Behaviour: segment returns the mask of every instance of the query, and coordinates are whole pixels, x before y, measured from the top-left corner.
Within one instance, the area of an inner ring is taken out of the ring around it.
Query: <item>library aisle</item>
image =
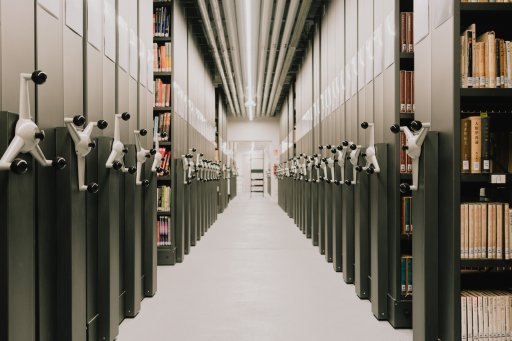
[[[158,267],[158,296],[143,300],[141,311],[136,319],[126,319],[120,327],[119,341],[162,340],[207,341],[241,341],[362,340],[403,341],[412,340],[412,330],[394,330],[387,321],[378,322],[372,315],[369,301],[358,299],[354,292],[354,286],[345,284],[341,274],[332,271],[332,264],[326,263],[324,259],[281,209],[268,198],[258,198],[239,195],[230,205],[200,242],[201,247],[192,248],[186,263],[178,264],[174,267]]]

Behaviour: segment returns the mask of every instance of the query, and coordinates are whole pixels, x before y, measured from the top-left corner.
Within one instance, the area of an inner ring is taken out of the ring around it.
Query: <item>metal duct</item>
[[[274,66],[277,49],[281,28],[284,12],[286,1],[278,1],[277,4],[272,31],[271,45],[267,67],[267,72],[265,80],[265,86],[264,90],[262,110],[261,114],[263,115],[267,113],[263,109],[267,107],[268,98],[270,89],[269,86]]]
[[[264,79],[267,56],[269,36],[270,30],[270,26],[273,7],[273,0],[263,0],[262,13],[261,12],[260,27],[259,54],[258,65],[257,94],[256,92],[257,106],[257,112],[256,116],[260,116],[262,111],[262,103],[263,83]]]
[[[212,48],[214,57],[226,94],[230,108],[233,114],[237,113],[234,109],[233,103],[226,79],[223,66],[219,55],[216,43],[208,13],[206,5],[204,0],[198,0],[199,7],[206,31],[208,40]]]
[[[276,67],[272,84],[272,90],[271,90],[267,108],[265,112],[266,112],[268,116],[271,112],[270,110],[272,106],[277,88],[277,84],[280,77],[289,42],[290,37],[295,22],[295,18],[299,5],[299,0],[292,0],[290,4],[288,12],[286,16],[286,21],[282,39],[281,40],[281,47],[279,51],[278,61]]]
[[[286,56],[282,73],[281,73],[276,92],[276,96],[279,96],[282,90],[283,85],[286,79],[287,74],[291,65],[295,51],[303,30],[312,2],[312,0],[303,0],[296,23],[294,30]],[[275,99],[270,112],[274,116],[277,105],[279,101]]]
[[[231,58],[233,66],[235,77],[235,81],[237,89],[239,105],[243,116],[247,115],[246,114],[245,105],[245,96],[242,83],[243,80],[242,75],[240,58],[240,54],[238,42],[237,23],[235,11],[235,7],[234,0],[222,0],[226,23],[226,27],[228,39],[231,50]]]
[[[233,74],[230,60],[228,54],[227,46],[225,36],[218,0],[211,0],[211,4],[214,20],[217,30],[217,35],[219,38],[220,46],[223,58],[224,64],[226,68],[227,78],[235,108],[238,115],[242,114],[241,113],[240,107],[238,99],[237,92],[233,78]]]

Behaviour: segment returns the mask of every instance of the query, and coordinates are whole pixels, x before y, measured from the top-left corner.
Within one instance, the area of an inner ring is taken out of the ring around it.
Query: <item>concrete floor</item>
[[[277,205],[268,199],[239,196],[228,208],[181,264],[171,267],[158,267],[158,290],[155,297],[143,300],[141,312],[135,319],[126,319],[121,325],[118,341],[261,341],[344,340],[401,341],[412,340],[412,330],[395,330],[386,322],[379,322],[372,316],[370,302],[358,299],[353,286],[344,284],[341,273],[336,273],[319,252]]]

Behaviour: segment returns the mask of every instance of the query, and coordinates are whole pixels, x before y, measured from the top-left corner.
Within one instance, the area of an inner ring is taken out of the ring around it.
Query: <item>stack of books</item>
[[[413,12],[400,12],[400,23],[401,27],[400,44],[402,53],[410,53],[414,52],[413,29],[414,26],[413,21]]]
[[[158,217],[157,224],[157,246],[170,246],[171,244],[171,217],[167,216],[161,216],[163,217]]]
[[[153,68],[154,72],[168,72],[172,71],[172,43],[168,42],[162,45],[158,45],[158,43],[153,43],[154,63]]]
[[[153,15],[153,36],[158,37],[170,37],[170,24],[171,26],[170,17],[170,10],[166,7],[160,7],[155,9],[155,13]]]
[[[510,240],[512,233],[512,225],[510,222],[511,213],[508,203],[461,203],[461,251],[460,255],[462,259],[511,259],[512,252]]]
[[[158,202],[157,211],[160,212],[168,212],[170,211],[171,191],[171,187],[169,186],[159,186],[157,189],[157,204]]]
[[[155,89],[154,88],[155,98],[155,107],[169,107],[171,102],[171,84],[169,83],[165,83],[162,79],[158,78],[156,78],[154,83]]]
[[[461,37],[461,88],[512,88],[512,59],[511,42],[503,39],[497,38],[494,31],[488,31],[477,36],[476,24],[471,24],[463,33]]]
[[[413,291],[412,278],[412,264],[413,260],[412,256],[403,255],[405,256],[401,256],[401,292],[402,296],[406,297],[411,296]]]
[[[461,334],[462,340],[510,340],[512,337],[512,293],[508,291],[498,290],[493,290],[469,291],[465,290],[461,292]]]

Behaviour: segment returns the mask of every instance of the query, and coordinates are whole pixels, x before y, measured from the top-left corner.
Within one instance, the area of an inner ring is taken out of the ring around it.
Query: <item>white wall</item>
[[[249,121],[246,119],[242,119],[230,117],[228,120],[228,126],[227,133],[229,142],[236,142],[245,141],[249,142],[258,141],[266,141],[270,142],[270,150],[269,154],[273,155],[271,159],[266,158],[267,162],[265,169],[269,169],[273,170],[273,165],[279,163],[279,127],[280,120],[276,117],[268,118],[261,118],[254,121]],[[272,171],[271,183],[272,199],[277,201],[277,190],[278,182]],[[245,168],[241,163],[238,166],[241,170]],[[277,150],[277,156],[274,156],[273,150]],[[242,162],[246,162],[248,159],[242,159]]]

